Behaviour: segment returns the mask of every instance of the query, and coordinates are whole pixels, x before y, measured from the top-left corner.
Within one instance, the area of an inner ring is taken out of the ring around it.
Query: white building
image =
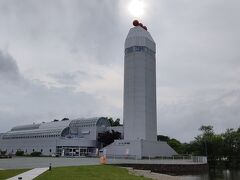
[[[124,73],[124,110],[123,115],[124,119],[124,140],[117,140],[109,146],[105,147],[106,156],[130,156],[139,158],[146,157],[169,156],[177,154],[166,142],[157,142],[157,124],[156,101],[156,45],[149,32],[137,23],[129,32],[125,41]]]
[[[97,141],[99,133],[102,133],[111,129],[109,120],[106,118],[100,117],[102,118],[91,118],[85,119],[85,118],[70,120],[55,121],[37,124],[33,124],[13,127],[10,131],[0,134],[0,150],[7,151],[7,154],[14,154],[18,151],[24,151],[25,154],[30,154],[33,152],[40,152],[44,155],[75,156],[96,155],[96,151],[98,146],[98,142]]]

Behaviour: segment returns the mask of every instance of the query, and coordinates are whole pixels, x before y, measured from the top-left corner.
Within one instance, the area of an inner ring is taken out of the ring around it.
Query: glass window
[[[132,46],[134,47],[130,47],[125,49],[125,54],[131,53],[134,52],[142,52],[140,51],[145,52],[150,55],[153,56],[155,55],[155,52],[148,48],[144,46]]]

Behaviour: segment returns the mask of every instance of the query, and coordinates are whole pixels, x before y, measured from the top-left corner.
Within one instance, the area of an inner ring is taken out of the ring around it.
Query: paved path
[[[48,167],[51,162],[52,166],[53,167],[74,166],[87,165],[95,165],[99,164],[99,158],[64,158],[58,157],[60,158],[50,157],[14,157],[10,159],[0,159],[0,168],[5,169],[31,169],[35,168]]]
[[[11,178],[7,179],[10,180],[18,180],[20,176],[21,178],[22,176],[22,180],[31,180],[43,173],[48,170],[48,166],[47,168],[35,168],[26,172],[23,173],[15,176]]]
[[[51,162],[52,166],[53,167],[74,166],[87,165],[98,165],[99,163],[99,158],[75,158],[57,157],[59,158],[51,157],[12,157],[14,158],[6,159],[0,159],[0,168],[5,169],[17,169],[28,168],[30,169],[35,168],[48,167]],[[162,160],[158,159],[154,160],[143,160],[123,159],[112,159],[108,158],[107,162],[109,163],[107,164],[127,164],[125,163],[138,164],[203,164],[201,163],[196,163],[186,159],[184,160]]]

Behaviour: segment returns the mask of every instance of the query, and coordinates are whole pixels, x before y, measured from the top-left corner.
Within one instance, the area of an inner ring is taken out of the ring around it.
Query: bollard
[[[107,157],[105,156],[101,156],[100,159],[100,164],[104,165],[105,164],[107,163]]]
[[[52,167],[51,166],[51,162],[49,165],[49,171],[51,171]]]

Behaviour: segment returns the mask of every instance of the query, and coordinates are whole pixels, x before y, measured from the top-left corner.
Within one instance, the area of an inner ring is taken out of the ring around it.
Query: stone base
[[[136,140],[115,140],[113,143],[107,146],[100,151],[105,155],[109,157],[124,158],[132,158],[141,159],[145,157],[151,157],[151,158],[164,156],[165,157],[170,157],[177,154],[166,142],[158,141],[137,140]]]
[[[194,173],[198,174],[199,173],[208,172],[208,165],[207,163],[201,164],[196,164],[198,163],[192,164],[137,164],[133,164],[127,163],[129,164],[114,164],[117,166],[126,167],[130,167],[134,169],[145,170],[149,170],[152,172],[167,174],[178,175],[191,175]]]

